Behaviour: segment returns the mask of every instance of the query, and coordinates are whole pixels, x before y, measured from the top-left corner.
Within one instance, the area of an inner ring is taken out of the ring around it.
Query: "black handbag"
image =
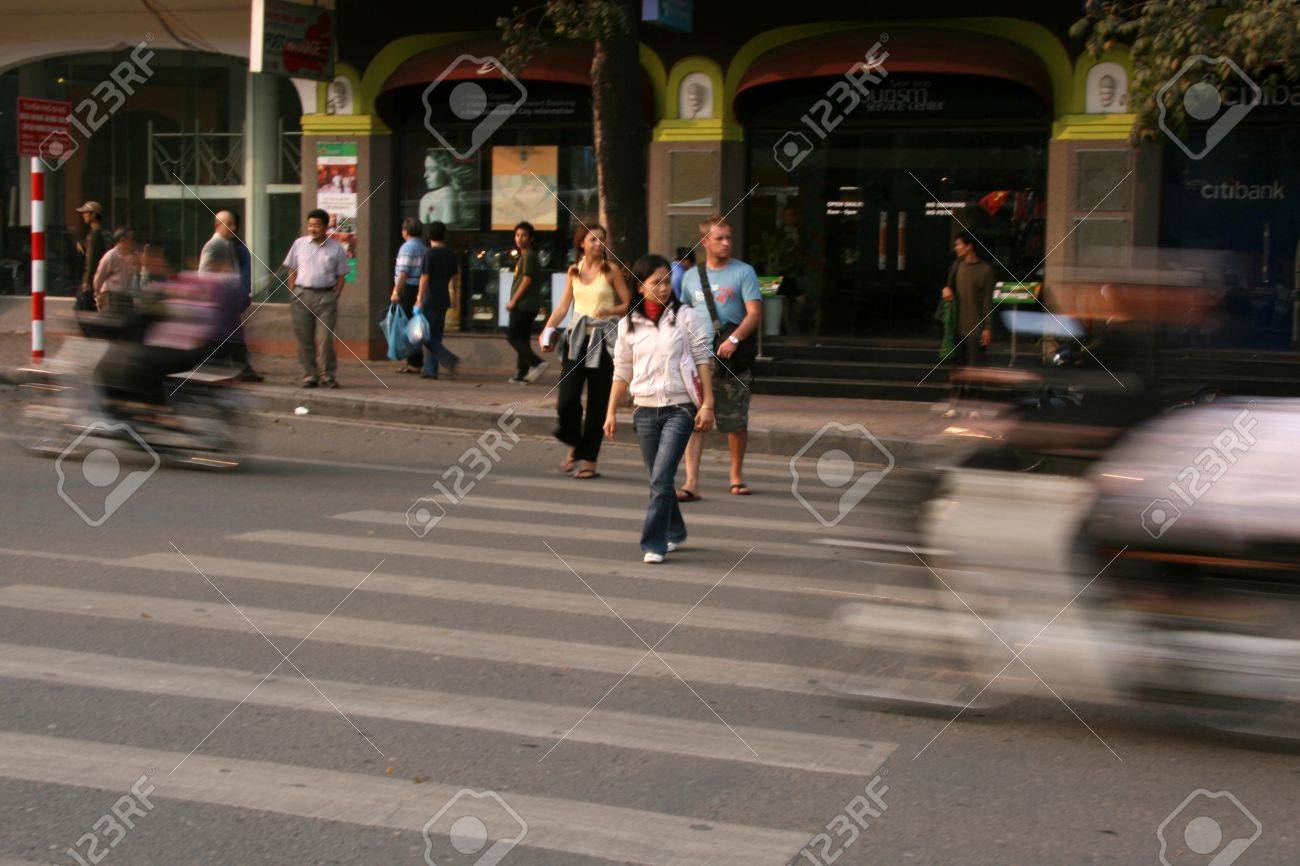
[[[707,273],[707,265],[702,261],[697,267],[700,279],[701,289],[713,327],[714,337],[712,349],[716,359],[734,373],[740,373],[748,370],[757,357],[757,334],[752,333],[738,342],[730,358],[724,359],[717,355],[717,350],[732,334],[738,328],[738,324],[725,324],[721,322]]]

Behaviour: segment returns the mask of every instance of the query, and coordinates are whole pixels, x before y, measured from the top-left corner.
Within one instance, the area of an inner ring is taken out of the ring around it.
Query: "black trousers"
[[[562,379],[558,387],[557,407],[558,425],[554,433],[557,439],[573,448],[575,460],[596,462],[603,439],[603,428],[613,380],[613,361],[602,349],[600,353],[600,364],[596,367],[586,367],[581,360],[563,362]],[[586,412],[584,416],[582,397],[584,386],[587,392]]]
[[[985,348],[980,342],[982,331],[981,327],[976,330],[957,343],[947,360],[951,371],[964,367],[978,367],[983,365]],[[964,383],[954,383],[950,389],[950,400],[970,399],[979,396],[971,385]]]
[[[517,308],[509,312],[507,331],[507,340],[517,355],[517,375],[522,378],[530,369],[543,361],[532,349],[532,324],[537,315],[537,310],[521,310]]]

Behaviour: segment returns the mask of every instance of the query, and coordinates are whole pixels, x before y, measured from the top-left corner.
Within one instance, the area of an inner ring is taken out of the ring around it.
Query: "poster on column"
[[[493,146],[492,151],[492,230],[511,230],[520,222],[529,221],[536,230],[555,230],[557,226],[557,201],[552,192],[558,186],[558,147],[554,146]]]
[[[345,282],[357,282],[356,250],[357,182],[357,146],[355,142],[318,142],[316,148],[317,184],[316,207],[329,213],[329,234],[343,245],[348,255],[349,267]]]

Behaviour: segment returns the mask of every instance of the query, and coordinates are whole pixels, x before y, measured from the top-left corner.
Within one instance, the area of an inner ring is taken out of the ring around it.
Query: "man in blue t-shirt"
[[[732,229],[723,216],[715,215],[700,223],[701,245],[705,252],[708,282],[721,324],[735,326],[734,331],[715,349],[718,359],[725,361],[733,355],[740,343],[758,332],[762,317],[762,298],[756,273],[750,264],[732,258]],[[733,495],[749,495],[751,491],[743,480],[743,463],[747,442],[748,412],[753,371],[733,372],[715,364],[714,383],[717,430],[727,433],[730,456],[730,490]],[[711,345],[713,337],[712,319],[702,289],[699,267],[684,272],[681,284],[681,301],[692,305],[699,321],[707,328]],[[691,501],[698,498],[698,479],[703,443],[701,434],[693,434],[686,451],[686,480],[677,494],[679,501]]]

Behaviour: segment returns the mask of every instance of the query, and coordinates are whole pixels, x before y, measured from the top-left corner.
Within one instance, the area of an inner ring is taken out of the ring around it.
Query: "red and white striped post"
[[[31,330],[33,363],[41,362],[44,356],[45,284],[44,176],[43,165],[39,157],[31,157],[31,245],[32,255],[31,272],[32,318]]]

